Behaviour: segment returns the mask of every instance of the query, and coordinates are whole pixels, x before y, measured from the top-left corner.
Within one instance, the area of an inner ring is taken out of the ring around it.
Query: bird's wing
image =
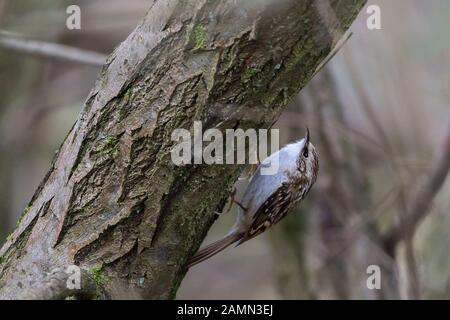
[[[239,243],[241,243],[254,237],[262,233],[268,228],[282,219],[287,213],[290,207],[291,199],[290,200],[291,194],[289,191],[289,182],[283,182],[263,203],[256,211],[253,218],[250,228]]]
[[[271,159],[273,155],[262,162],[251,179],[244,194],[241,202],[245,208],[249,208],[247,214],[254,217],[257,210],[263,205],[265,200],[267,199],[279,189],[281,188],[282,184],[288,180],[287,172],[289,171],[288,165],[290,158],[281,151],[280,150],[281,156],[284,160],[279,162],[278,170],[275,174],[263,175],[261,171],[262,167],[269,167],[271,164]]]

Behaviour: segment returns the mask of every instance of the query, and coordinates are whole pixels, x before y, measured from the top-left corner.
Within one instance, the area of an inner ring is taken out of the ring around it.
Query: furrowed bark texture
[[[33,197],[18,227],[0,251],[0,298],[18,298],[25,291],[41,283],[52,270],[75,264],[88,271],[96,282],[102,298],[173,298],[185,272],[182,266],[190,255],[196,251],[214,219],[213,211],[224,205],[229,187],[240,173],[242,167],[227,165],[198,165],[174,166],[170,156],[172,131],[177,128],[192,129],[193,121],[202,121],[204,128],[266,128],[276,120],[290,98],[302,88],[334,45],[338,35],[347,29],[364,4],[365,0],[327,1],[167,1],[155,1],[144,20],[110,56],[77,121],[62,145],[47,175]],[[324,21],[324,7],[335,19]]]

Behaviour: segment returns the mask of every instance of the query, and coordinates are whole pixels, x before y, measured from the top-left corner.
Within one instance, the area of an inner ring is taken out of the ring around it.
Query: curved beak
[[[310,136],[309,129],[310,128],[306,127],[305,143],[305,145],[308,145],[310,141]]]

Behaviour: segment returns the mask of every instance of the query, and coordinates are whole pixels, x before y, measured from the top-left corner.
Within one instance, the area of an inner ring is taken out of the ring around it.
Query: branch
[[[0,47],[21,53],[25,53],[38,56],[54,58],[98,67],[105,64],[107,56],[93,51],[85,50],[64,45],[26,39],[11,32],[0,30]]]
[[[30,202],[18,227],[0,251],[0,298],[16,298],[24,291],[33,287],[44,271],[75,264],[87,270],[99,265],[106,296],[117,299],[121,292],[132,292],[142,298],[170,298],[174,296],[185,272],[183,266],[190,255],[196,251],[227,197],[227,191],[242,171],[243,166],[217,165],[196,165],[174,166],[170,155],[175,143],[169,138],[176,128],[193,129],[194,121],[201,121],[204,129],[215,128],[224,131],[228,128],[266,128],[277,119],[291,97],[303,87],[335,45],[329,29],[347,30],[366,0],[330,1],[330,7],[335,11],[336,21],[326,24],[317,11],[317,1],[299,1],[295,0],[271,1],[190,1],[166,0],[155,2],[142,22],[112,54],[96,82],[77,121],[63,143],[49,171]]]
[[[447,176],[450,169],[450,125],[446,134],[443,140],[441,147],[436,150],[434,161],[428,176],[425,179],[412,197],[406,212],[401,218],[399,223],[385,233],[384,239],[385,247],[390,254],[394,252],[395,247],[398,242],[413,235],[417,227],[429,211],[433,199],[441,188]]]

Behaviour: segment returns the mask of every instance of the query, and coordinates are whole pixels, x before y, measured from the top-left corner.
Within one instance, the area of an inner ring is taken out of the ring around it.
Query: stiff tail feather
[[[193,266],[209,258],[223,250],[229,246],[242,238],[243,234],[241,233],[231,233],[222,239],[212,243],[201,249],[192,257],[189,260],[186,265],[186,270]]]

